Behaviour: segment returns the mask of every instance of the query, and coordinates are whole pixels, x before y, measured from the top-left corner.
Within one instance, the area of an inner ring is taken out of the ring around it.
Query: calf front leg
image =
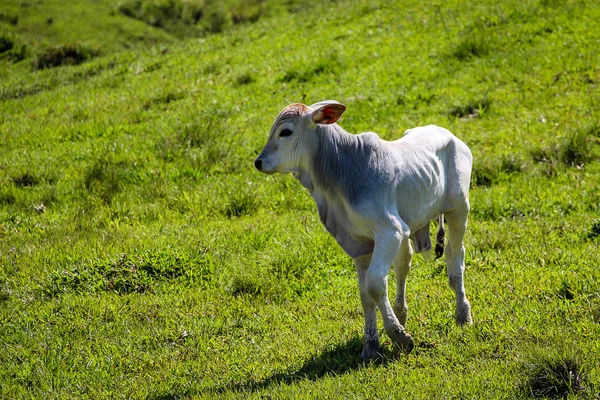
[[[360,294],[364,315],[365,324],[364,329],[364,339],[363,350],[361,354],[361,358],[366,361],[377,357],[380,349],[377,326],[376,309],[376,305],[375,303],[368,293],[366,287],[365,276],[371,262],[371,255],[360,257],[354,259],[354,263],[357,271]]]
[[[388,228],[375,233],[375,244],[371,262],[366,274],[366,288],[369,295],[381,312],[384,323],[385,330],[395,346],[406,352],[410,352],[414,345],[413,339],[404,329],[393,310],[388,297],[388,286],[387,277],[390,269],[399,252],[401,245],[404,240],[409,240],[407,235],[408,229],[404,229]]]

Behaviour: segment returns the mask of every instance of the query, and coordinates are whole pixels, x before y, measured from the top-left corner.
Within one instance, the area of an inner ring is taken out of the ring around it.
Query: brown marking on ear
[[[323,109],[321,113],[322,115],[323,122],[321,123],[330,124],[334,122],[338,119],[337,115],[333,109],[329,107]]]
[[[338,103],[336,104],[329,104],[322,107],[316,111],[313,115],[313,122],[320,124],[332,124],[338,121],[346,109],[344,105]]]

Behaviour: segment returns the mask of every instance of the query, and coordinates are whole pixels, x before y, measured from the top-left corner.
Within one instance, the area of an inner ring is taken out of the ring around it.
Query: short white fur
[[[472,165],[472,156],[468,147],[446,129],[432,125],[408,130],[402,138],[391,142],[383,140],[373,133],[350,134],[336,123],[347,108],[336,101],[324,101],[311,105],[293,104],[283,109],[274,123],[267,143],[255,162],[256,167],[263,173],[292,173],[310,193],[316,203],[321,221],[347,254],[353,258],[357,273],[365,323],[365,338],[361,358],[366,359],[377,357],[380,351],[375,309],[381,310],[385,331],[396,347],[409,352],[415,343],[405,329],[408,309],[405,296],[406,278],[411,267],[413,248],[410,238],[417,252],[431,250],[429,227],[431,220],[439,218],[441,229],[437,237],[444,241],[443,220],[447,221],[449,233],[446,254],[448,281],[456,296],[455,322],[462,325],[472,323],[470,304],[466,297],[463,280],[465,252],[463,242],[470,208],[468,194]],[[393,264],[398,286],[393,308],[388,298],[387,278]],[[284,129],[292,130],[288,136],[279,136]]]

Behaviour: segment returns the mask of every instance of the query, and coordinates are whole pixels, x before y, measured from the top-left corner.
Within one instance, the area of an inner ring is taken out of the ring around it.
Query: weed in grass
[[[526,164],[524,159],[516,155],[512,154],[507,154],[509,155],[504,155],[501,159],[499,169],[503,172],[507,174],[515,174],[522,173],[526,168]]]
[[[25,59],[28,55],[28,48],[26,44],[21,44],[12,48],[11,50],[7,51],[0,55],[0,60],[4,58],[9,61],[16,63]]]
[[[545,7],[558,7],[567,4],[567,1],[563,0],[540,0],[540,5],[544,6]]]
[[[538,163],[548,163],[552,161],[555,157],[555,155],[559,149],[546,146],[544,147],[535,147],[530,150],[530,153],[533,160]]]
[[[145,101],[142,107],[145,111],[153,107],[159,106],[163,104],[169,104],[173,102],[178,101],[185,98],[185,93],[181,91],[166,91],[168,92],[161,93]]]
[[[120,189],[119,177],[117,167],[104,157],[100,157],[91,164],[84,172],[83,183],[86,189],[92,193],[99,195],[105,202],[109,203],[115,193],[117,193]]]
[[[270,266],[270,270],[276,278],[285,280],[290,279],[298,279],[302,277],[307,270],[308,265],[311,261],[306,257],[296,257],[290,254],[286,254],[274,260]]]
[[[256,81],[256,78],[250,73],[243,73],[235,78],[234,82],[234,86],[238,87],[250,84]]]
[[[151,63],[143,67],[137,71],[135,72],[138,73],[148,73],[153,72],[159,70],[163,67],[163,62],[159,60]],[[177,92],[173,92],[171,93],[175,93]]]
[[[584,131],[577,131],[571,135],[563,142],[561,150],[560,159],[564,164],[572,166],[580,165],[589,161],[591,157],[591,148],[588,142],[588,132]]]
[[[290,13],[298,13],[307,8],[308,2],[307,0],[286,0],[284,3],[286,11]]]
[[[240,217],[246,215],[250,215],[256,211],[258,207],[258,204],[255,197],[245,192],[240,193],[233,193],[224,208],[223,213],[227,218]]]
[[[486,162],[486,163],[479,162],[473,166],[472,175],[472,184],[475,186],[490,186],[496,182],[498,177],[499,171],[496,166]]]
[[[545,146],[533,148],[530,153],[534,161],[551,165],[559,163],[569,166],[581,166],[593,159],[594,155],[594,148],[589,138],[597,134],[600,129],[597,125],[592,125],[584,129],[576,130],[561,140]]]
[[[571,283],[567,280],[563,280],[560,287],[558,291],[558,296],[563,299],[570,300],[571,300],[575,299],[576,295],[576,290]]]
[[[547,176],[557,176],[558,172],[559,164],[558,158],[559,150],[559,146],[555,144],[555,145],[539,147],[535,147],[530,150],[530,154],[533,160],[537,163],[543,165],[543,174]]]
[[[236,24],[254,22],[258,21],[261,17],[266,12],[268,4],[266,0],[242,0],[232,5],[230,10],[232,22]]]
[[[463,105],[457,105],[452,107],[448,112],[449,116],[465,120],[471,119],[483,116],[489,109],[491,101],[486,93],[481,99],[477,100],[470,101]]]
[[[203,69],[203,72],[205,75],[214,74],[218,72],[219,72],[221,66],[219,63],[215,62],[209,62],[207,63],[206,63]]]
[[[77,65],[89,60],[94,57],[98,56],[100,52],[99,48],[92,47],[82,44],[64,44],[66,45],[53,46],[46,49],[42,52],[34,59],[33,64],[34,69],[42,69],[56,67],[66,65]]]
[[[54,297],[67,293],[88,293],[113,292],[124,294],[136,292],[141,293],[154,290],[157,283],[163,283],[167,282],[200,285],[207,284],[212,278],[214,271],[214,263],[211,256],[206,252],[184,252],[180,250],[169,248],[159,250],[149,250],[141,253],[123,254],[106,260],[98,259],[88,263],[75,264],[67,267],[61,271],[50,274],[44,289],[46,295]]]
[[[18,25],[19,20],[19,16],[16,14],[8,12],[0,12],[0,22],[6,22],[14,26]]]
[[[591,312],[594,323],[599,324],[600,324],[600,305],[596,305],[596,306],[592,308]]]
[[[499,161],[495,159],[482,159],[474,164],[472,172],[472,182],[474,186],[481,186],[488,187],[499,182],[503,178],[509,178],[524,171],[526,167],[525,162],[521,157],[513,154],[503,155]]]
[[[10,36],[6,34],[2,34],[1,36],[0,34],[0,54],[1,54],[10,50],[15,46],[15,39]]]
[[[600,218],[596,218],[592,223],[592,224],[587,235],[588,239],[594,240],[600,237]]]
[[[213,34],[217,33],[221,33],[227,29],[232,23],[231,15],[229,11],[222,2],[218,1],[214,1],[207,5],[204,16],[201,22],[202,25],[206,31]]]
[[[0,274],[0,303],[4,302],[9,300],[11,294],[7,284],[7,278],[4,271]]]
[[[264,294],[263,284],[256,275],[244,274],[242,275],[234,276],[227,289],[227,290],[233,296],[250,295],[252,296]]]
[[[13,34],[7,33],[9,34],[0,34],[0,61],[7,60],[13,62],[19,62],[27,57],[27,45],[20,42],[17,36]]]
[[[471,60],[470,59],[487,55],[490,51],[490,45],[484,36],[485,32],[474,32],[463,38],[456,46],[453,51],[452,56],[461,61]]]
[[[154,27],[163,28],[174,33],[178,33],[182,29],[177,29],[177,25],[191,25],[192,27],[199,22],[203,15],[203,10],[204,2],[195,0],[190,1],[172,0],[168,1],[152,0],[127,0],[120,2],[117,6],[118,12],[130,17],[138,19]]]
[[[16,176],[12,178],[13,183],[17,186],[20,187],[29,187],[38,185],[40,182],[39,178],[34,175],[28,171],[24,173]]]
[[[575,395],[583,393],[586,389],[584,385],[585,377],[582,367],[582,362],[579,358],[560,354],[558,354],[555,351],[537,355],[525,366],[526,383],[522,387],[523,392],[535,398],[566,398],[570,395]]]

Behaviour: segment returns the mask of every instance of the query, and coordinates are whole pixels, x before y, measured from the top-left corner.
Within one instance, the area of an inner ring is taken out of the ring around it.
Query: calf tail
[[[444,215],[440,213],[439,218],[439,227],[436,236],[436,242],[435,251],[436,259],[440,258],[443,254],[444,252],[445,240],[444,219]]]

